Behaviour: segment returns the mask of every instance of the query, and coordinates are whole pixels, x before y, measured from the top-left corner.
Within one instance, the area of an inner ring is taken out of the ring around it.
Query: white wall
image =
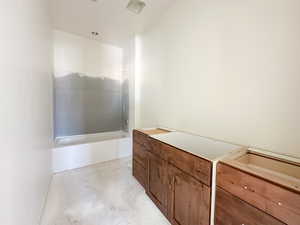
[[[125,41],[122,47],[123,51],[123,61],[122,72],[123,82],[128,82],[128,121],[128,130],[131,132],[135,126],[135,74],[135,41],[134,37],[131,38]]]
[[[1,76],[0,89],[0,132],[1,140],[0,144],[1,158],[0,166],[1,176],[1,185],[0,218],[1,224],[10,225],[38,225],[45,200],[51,176],[52,119],[52,80],[51,71],[52,67],[51,46],[52,37],[48,1],[44,0],[29,0],[23,1],[12,0],[0,2],[0,72]]]
[[[300,1],[294,0],[246,0],[242,1],[230,0],[193,0],[183,1],[177,0],[160,22],[139,36],[137,42],[137,67],[136,80],[137,94],[136,99],[137,127],[150,127],[159,125],[188,131],[215,138],[236,143],[253,146],[300,157],[300,119],[299,90],[300,78],[300,25]]]
[[[91,77],[105,77],[117,80],[121,80],[122,76],[122,70],[123,52],[121,48],[111,45],[103,43],[99,41],[93,40],[76,35],[61,31],[55,29],[54,34],[54,58],[55,76],[58,77],[64,76],[73,73],[79,73],[84,74]]]

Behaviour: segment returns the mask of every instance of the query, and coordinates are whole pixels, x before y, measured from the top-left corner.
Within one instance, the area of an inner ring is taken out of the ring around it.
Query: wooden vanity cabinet
[[[217,167],[217,187],[218,185],[216,203],[216,225],[229,225],[238,224],[237,221],[246,221],[241,223],[245,225],[270,225],[276,224],[300,225],[300,193],[296,193],[296,192],[270,181],[265,178],[254,175],[232,166],[225,163],[219,163]],[[222,205],[226,202],[226,206]]]
[[[172,224],[177,225],[206,225],[210,224],[210,198],[211,192],[209,187],[194,178],[190,175],[175,167],[169,164],[168,169],[169,182],[168,189],[168,208],[169,218]]]
[[[147,194],[150,198],[173,225],[210,225],[211,194],[211,174],[212,166],[211,162],[161,142],[149,136],[141,134],[139,131],[134,131],[133,139],[133,168],[135,177],[145,188]],[[145,181],[145,175],[146,177],[146,184]]]

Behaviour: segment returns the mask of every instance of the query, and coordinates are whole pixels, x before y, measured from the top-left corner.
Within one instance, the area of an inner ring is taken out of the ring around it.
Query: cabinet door
[[[166,215],[167,213],[166,207],[167,203],[167,166],[166,168],[167,162],[162,159],[156,156],[151,153],[148,153],[148,191],[147,193],[152,200],[162,212]]]
[[[172,224],[177,225],[210,225],[210,205],[211,189],[207,186],[198,181],[189,175],[185,173],[170,164],[168,168],[169,178],[168,205],[169,218]]]

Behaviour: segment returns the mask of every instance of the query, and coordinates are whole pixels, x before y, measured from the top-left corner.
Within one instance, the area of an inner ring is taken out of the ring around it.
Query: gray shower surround
[[[90,77],[76,73],[65,76],[55,78],[55,136],[57,137],[77,135],[97,133],[123,130],[127,130],[128,112],[128,82],[126,81],[122,84],[120,81],[107,78],[100,78]]]

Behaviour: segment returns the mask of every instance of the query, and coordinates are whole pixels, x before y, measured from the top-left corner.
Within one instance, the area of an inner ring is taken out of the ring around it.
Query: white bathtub
[[[132,153],[132,142],[129,134],[123,131],[116,131],[114,132],[108,132],[95,134],[81,135],[76,136],[64,137],[57,138],[55,142],[55,146],[53,150],[52,159],[52,164],[53,172],[56,173],[61,172],[67,170],[78,168],[90,165],[97,163],[121,158],[130,156]]]

